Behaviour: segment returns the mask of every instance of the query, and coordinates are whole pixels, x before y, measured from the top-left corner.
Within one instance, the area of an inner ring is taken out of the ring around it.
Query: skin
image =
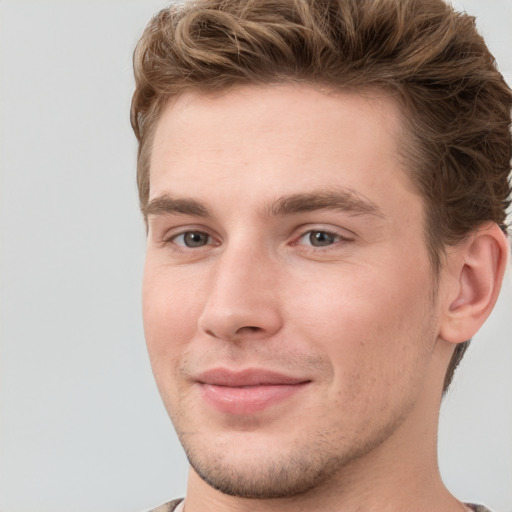
[[[445,312],[458,295],[453,268],[460,269],[460,251],[453,251],[447,273],[434,280],[424,239],[424,205],[412,186],[400,160],[399,109],[384,94],[335,94],[305,86],[284,85],[272,87],[244,87],[211,97],[190,91],[166,107],[156,131],[151,162],[147,252],[143,289],[143,314],[148,348],[158,388],[191,463],[186,502],[186,512],[225,510],[459,511],[465,508],[447,492],[439,476],[436,455],[437,420],[444,373],[456,339],[444,341],[440,335],[447,324]],[[274,371],[306,382],[289,396],[253,412],[219,410],[206,400],[197,376],[216,368],[238,371],[255,368]],[[305,210],[282,198],[299,195]]]

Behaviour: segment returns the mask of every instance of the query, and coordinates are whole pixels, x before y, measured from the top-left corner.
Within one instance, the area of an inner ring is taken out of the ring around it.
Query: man
[[[135,52],[136,89],[132,106],[132,123],[139,141],[138,178],[141,208],[149,230],[142,302],[146,337],[156,383],[191,465],[186,497],[159,507],[156,511],[440,511],[487,510],[457,501],[441,482],[436,457],[437,422],[441,400],[469,340],[484,322],[496,302],[507,261],[506,214],[509,198],[511,94],[469,16],[456,13],[440,0],[203,0],[162,10],[149,24]]]

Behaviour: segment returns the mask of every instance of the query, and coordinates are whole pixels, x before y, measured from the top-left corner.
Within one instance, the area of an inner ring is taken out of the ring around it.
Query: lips
[[[236,415],[253,414],[266,409],[290,398],[304,389],[311,382],[306,379],[260,369],[249,369],[241,371],[233,371],[219,368],[202,373],[196,378],[203,398],[209,406],[221,412]]]

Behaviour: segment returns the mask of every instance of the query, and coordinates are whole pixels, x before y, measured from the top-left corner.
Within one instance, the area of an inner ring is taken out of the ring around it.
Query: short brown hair
[[[243,84],[264,84],[293,82],[321,84],[340,90],[384,89],[397,99],[402,109],[405,156],[412,179],[426,206],[425,239],[436,275],[440,268],[444,248],[459,242],[485,221],[496,222],[506,231],[506,211],[510,203],[511,121],[512,93],[496,67],[494,59],[476,29],[473,17],[455,11],[442,0],[197,0],[163,9],[149,23],[134,53],[136,88],[132,99],[131,122],[139,143],[137,178],[140,202],[143,212],[149,197],[149,165],[153,134],[161,112],[167,101],[190,89],[212,92]],[[445,378],[445,390],[467,345],[459,344],[452,358]]]

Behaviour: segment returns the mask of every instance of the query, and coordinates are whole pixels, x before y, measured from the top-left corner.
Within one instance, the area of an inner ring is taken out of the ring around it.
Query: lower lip
[[[252,414],[263,410],[294,395],[303,389],[309,383],[305,383],[276,385],[262,385],[239,387],[220,386],[208,384],[200,384],[201,389],[204,399],[217,410],[221,412],[236,415],[243,415]]]

